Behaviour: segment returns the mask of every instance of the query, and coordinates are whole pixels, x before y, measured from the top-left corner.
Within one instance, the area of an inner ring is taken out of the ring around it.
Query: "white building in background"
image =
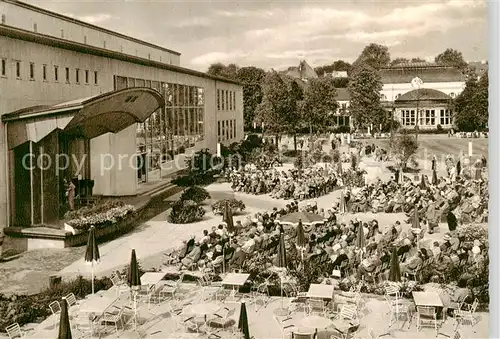
[[[394,118],[400,122],[403,128],[413,129],[417,124],[420,129],[437,129],[439,124],[444,129],[453,128],[453,119],[452,100],[458,96],[465,87],[465,76],[457,68],[427,63],[409,63],[381,69],[380,74],[383,86],[380,96],[383,104],[394,112]]]

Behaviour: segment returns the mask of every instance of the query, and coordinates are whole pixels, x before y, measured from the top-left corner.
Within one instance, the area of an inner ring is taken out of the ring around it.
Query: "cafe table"
[[[444,307],[443,303],[438,293],[436,292],[412,292],[412,293],[416,307],[417,306],[439,307]]]
[[[242,273],[230,273],[225,276],[226,277],[222,280],[221,285],[226,286],[231,286],[233,290],[231,296],[234,297],[236,293],[236,287],[240,287],[244,285],[250,276],[250,274]]]
[[[166,275],[166,273],[162,272],[145,272],[140,278],[141,284],[143,285],[156,286]]]
[[[333,285],[319,284],[311,284],[308,291],[306,295],[309,298],[327,299],[329,300],[333,299],[334,287]]]
[[[196,316],[203,316],[205,325],[207,324],[207,316],[215,314],[216,312],[220,310],[221,306],[220,304],[214,303],[199,303],[201,304],[190,305],[186,307],[183,311],[183,313],[184,313]]]

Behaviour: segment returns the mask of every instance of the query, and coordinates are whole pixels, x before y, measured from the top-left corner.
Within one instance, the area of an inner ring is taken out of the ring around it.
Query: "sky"
[[[394,0],[258,1],[155,0],[71,0],[24,0],[30,4],[63,14],[177,51],[181,53],[181,66],[206,72],[209,65],[216,62],[235,63],[239,66],[255,66],[267,69],[280,69],[298,65],[300,60],[306,60],[311,66],[321,66],[340,59],[350,62],[354,61],[366,45],[373,43],[387,45],[392,59],[399,57],[419,57],[431,60],[447,48],[459,49],[467,61],[488,60],[488,40],[487,5],[485,0],[408,0],[400,1]]]

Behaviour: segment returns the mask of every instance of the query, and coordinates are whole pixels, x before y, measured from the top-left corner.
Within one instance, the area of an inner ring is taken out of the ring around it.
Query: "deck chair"
[[[61,307],[59,301],[55,300],[57,301],[54,301],[49,304],[49,308],[53,315],[54,321],[54,328],[56,327],[58,322],[60,313],[61,311]]]
[[[10,326],[6,327],[6,331],[9,337],[9,339],[22,338],[26,338],[26,334],[27,335],[25,331],[21,330],[20,325],[17,323],[13,323],[15,324],[9,325]]]

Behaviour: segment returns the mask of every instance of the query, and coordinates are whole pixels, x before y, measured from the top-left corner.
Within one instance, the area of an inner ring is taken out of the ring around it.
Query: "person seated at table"
[[[223,250],[221,245],[216,245],[211,259],[212,259],[211,264],[214,269],[216,272],[220,269],[222,268],[222,264],[224,259]]]
[[[422,251],[418,251],[417,254],[409,258],[406,262],[401,264],[401,274],[410,273],[414,273],[417,268],[424,262],[424,255]]]
[[[446,234],[445,234],[443,238],[444,242],[440,245],[441,252],[445,253],[449,253],[448,252],[452,247],[451,239],[451,235],[448,233]]]
[[[462,305],[461,304],[472,295],[471,291],[468,287],[467,280],[463,279],[459,279],[458,284],[458,288],[454,292],[452,296],[448,298],[443,298],[444,309],[448,316],[453,316],[454,311],[459,309]]]
[[[382,264],[382,263],[377,253],[375,252],[372,256],[361,261],[361,263],[358,267],[357,272],[358,279],[361,279],[366,276],[369,275],[375,271],[376,267]]]
[[[195,263],[199,261],[201,257],[202,251],[200,245],[200,244],[197,240],[194,245],[194,247],[181,261],[181,265],[179,269],[183,269],[185,267],[189,268],[190,267]]]

